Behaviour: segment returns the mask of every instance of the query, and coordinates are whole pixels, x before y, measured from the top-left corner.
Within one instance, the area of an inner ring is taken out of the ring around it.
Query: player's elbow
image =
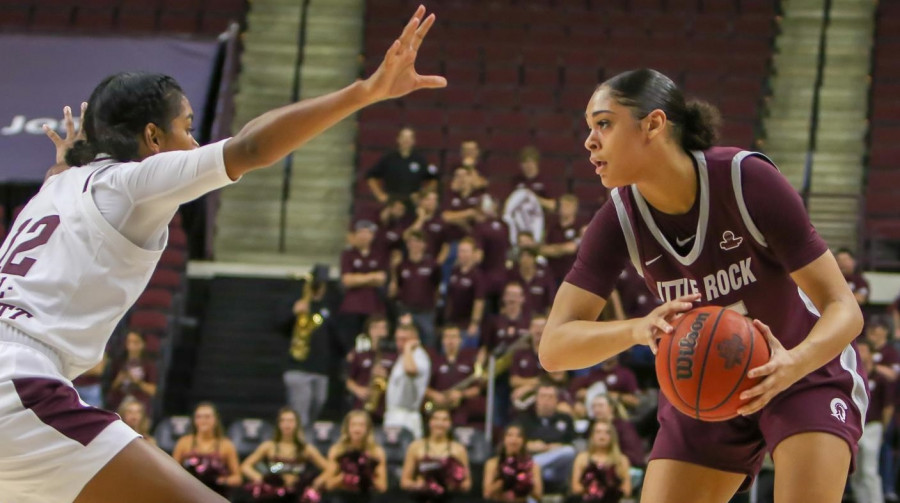
[[[546,372],[557,372],[566,370],[563,364],[562,352],[554,350],[556,345],[547,340],[549,334],[545,334],[539,344],[538,355],[541,366]]]

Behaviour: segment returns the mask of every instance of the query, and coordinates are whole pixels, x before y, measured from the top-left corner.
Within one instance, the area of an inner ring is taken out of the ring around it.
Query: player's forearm
[[[325,130],[362,108],[376,101],[361,80],[333,93],[306,100],[270,111],[251,121],[225,145],[225,164],[228,175],[234,180],[249,171],[271,165]]]
[[[587,368],[618,354],[635,345],[633,330],[635,320],[611,321],[605,322],[573,320],[545,330],[539,345],[539,357],[542,367],[549,372]]]
[[[795,354],[802,370],[802,375],[806,375],[820,368],[842,352],[856,337],[861,332],[863,325],[863,318],[859,307],[854,298],[850,295],[835,299],[828,303],[822,311],[821,316],[807,336],[802,342],[789,351]]]

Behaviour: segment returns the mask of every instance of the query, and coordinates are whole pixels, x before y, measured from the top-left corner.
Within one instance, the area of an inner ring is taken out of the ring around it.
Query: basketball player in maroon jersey
[[[640,343],[656,349],[656,339],[672,334],[672,320],[696,305],[725,305],[754,318],[754,324],[767,338],[772,354],[769,362],[748,372],[750,377],[766,376],[761,383],[740,395],[745,401],[736,419],[714,423],[702,422],[679,413],[661,396],[658,416],[662,427],[653,448],[643,490],[644,502],[724,503],[753,480],[767,449],[775,461],[775,502],[839,502],[854,458],[868,401],[856,353],[850,345],[862,328],[862,314],[831,253],[812,227],[799,197],[766,157],[732,148],[714,147],[717,112],[706,103],[687,102],[671,80],[656,71],[643,69],[620,74],[598,87],[585,108],[589,134],[584,144],[604,185],[612,189],[609,203],[597,212],[585,235],[575,263],[557,294],[540,349],[541,362],[548,371],[585,368]],[[664,303],[643,318],[622,321],[596,322],[620,273],[629,260]]]

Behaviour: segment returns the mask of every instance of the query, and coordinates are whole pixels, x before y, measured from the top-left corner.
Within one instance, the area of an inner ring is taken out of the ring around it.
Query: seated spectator
[[[435,331],[435,313],[438,290],[441,278],[440,266],[430,257],[425,253],[426,247],[423,234],[417,230],[406,234],[406,240],[408,253],[407,258],[401,261],[393,273],[389,291],[390,297],[396,300],[400,310],[410,311],[414,322],[420,331],[423,344],[429,348],[435,348],[439,345]]]
[[[865,340],[858,342],[857,348],[860,359],[868,377],[868,385],[870,400],[866,414],[862,436],[858,443],[857,470],[850,476],[850,484],[857,502],[880,502],[885,500],[881,477],[879,473],[879,458],[882,448],[884,426],[893,418],[894,410],[892,385],[884,376],[875,370],[871,343]]]
[[[132,330],[126,335],[125,344],[126,353],[120,358],[113,361],[111,365],[111,375],[114,376],[107,395],[106,404],[109,409],[116,409],[126,396],[131,396],[143,403],[146,409],[150,409],[157,390],[157,367],[155,361],[144,353],[145,343],[143,335]]]
[[[404,248],[403,233],[414,221],[412,210],[408,208],[402,199],[391,198],[380,212],[378,231],[374,239],[373,248],[377,250],[378,254],[389,259],[392,264],[403,255]]]
[[[516,241],[515,245],[511,251],[510,261],[514,262],[518,257],[519,250],[526,248],[533,249],[539,249],[540,245],[535,238],[533,232],[526,230],[519,230],[516,236]],[[543,269],[548,267],[548,259],[542,255],[537,255],[536,259],[536,263],[539,268]]]
[[[558,211],[555,217],[548,217],[544,243],[540,248],[540,254],[547,257],[548,264],[556,285],[561,284],[574,263],[581,237],[583,224],[577,220],[579,204],[578,198],[572,194],[565,194],[559,198]]]
[[[431,374],[431,362],[427,352],[422,348],[415,325],[404,324],[396,327],[395,334],[398,357],[389,375],[385,395],[385,408],[384,425],[404,428],[410,431],[416,439],[422,438],[423,430],[421,411],[426,390]]]
[[[630,466],[641,467],[646,466],[647,451],[634,425],[624,417],[624,408],[604,393],[593,397],[589,416],[593,423],[600,422],[607,422],[613,425],[616,431],[619,448],[629,460]]]
[[[208,402],[202,402],[195,407],[192,419],[190,433],[180,438],[176,444],[172,455],[176,462],[182,465],[185,469],[211,489],[224,496],[228,495],[230,489],[241,485],[242,479],[237,452],[233,443],[226,437],[217,411],[214,405]]]
[[[126,397],[119,406],[117,412],[124,422],[136,432],[141,435],[143,439],[152,445],[157,445],[155,440],[150,433],[150,420],[147,414],[144,404],[140,401],[132,397]]]
[[[476,263],[476,253],[475,242],[470,238],[464,238],[459,242],[456,263],[449,278],[448,282],[444,315],[444,323],[458,325],[462,331],[464,347],[472,347],[477,346],[480,326],[483,321],[486,285],[483,276]]]
[[[364,336],[357,341],[357,348],[351,351],[347,356],[348,366],[348,373],[345,384],[351,396],[353,409],[365,409],[379,423],[383,417],[384,411],[384,393],[390,371],[397,359],[396,350],[387,342],[388,332],[388,323],[386,318],[380,315],[376,315],[369,318],[366,323]]]
[[[556,209],[556,204],[555,195],[550,193],[546,178],[539,171],[540,153],[536,147],[532,146],[526,146],[520,152],[519,156],[521,173],[516,175],[513,180],[515,184],[515,188],[526,188],[530,190],[537,196],[541,206],[546,211],[552,211]]]
[[[842,273],[859,305],[863,306],[868,303],[869,291],[869,284],[858,269],[856,260],[854,254],[848,248],[841,248],[835,252],[835,258]]]
[[[896,382],[900,373],[900,353],[889,342],[889,336],[890,332],[888,322],[882,318],[878,317],[872,319],[867,325],[865,331],[865,338],[871,345],[875,372],[883,376],[890,382]]]
[[[350,248],[341,253],[341,284],[344,289],[344,297],[339,309],[339,314],[337,319],[340,342],[346,354],[352,349],[355,337],[360,333],[367,318],[373,314],[385,314],[385,307],[380,289],[387,286],[387,275],[388,265],[385,258],[371,248],[377,227],[372,221],[360,220],[355,225]]]
[[[501,445],[497,456],[488,459],[484,466],[483,483],[482,487],[484,499],[492,502],[523,503],[529,500],[540,501],[543,496],[543,485],[540,468],[527,450],[528,438],[522,425],[512,424],[505,428]]]
[[[106,368],[108,361],[108,356],[104,354],[102,360],[96,365],[72,381],[73,385],[78,393],[79,397],[86,403],[96,408],[104,408],[103,392],[102,388],[103,382],[103,374]]]
[[[444,221],[448,224],[447,231],[447,240],[454,243],[470,233],[480,216],[482,199],[485,194],[483,190],[475,187],[477,175],[471,168],[459,167],[454,170],[449,193],[445,199],[445,208],[441,215]]]
[[[520,248],[517,261],[513,269],[508,272],[508,280],[520,283],[524,287],[525,301],[525,309],[532,313],[548,311],[552,304],[556,290],[556,286],[549,269],[537,267],[537,251],[533,248]]]
[[[602,383],[599,387],[605,388],[606,394],[630,408],[635,407],[639,401],[637,394],[639,390],[636,377],[630,369],[619,364],[618,356],[613,356],[592,368],[588,374],[574,378],[571,383],[569,389],[575,400],[575,417],[580,418],[586,417],[587,411],[585,401],[590,389],[595,385]]]
[[[439,264],[443,264],[447,259],[449,252],[449,241],[447,237],[447,225],[438,210],[439,198],[436,190],[431,189],[422,192],[416,207],[415,218],[411,225],[404,232],[403,237],[406,241],[411,232],[420,232],[426,244],[426,254]]]
[[[340,437],[337,443],[330,448],[328,454],[328,465],[323,477],[325,490],[337,492],[337,501],[368,501],[372,493],[384,493],[387,489],[387,463],[384,449],[375,442],[373,424],[368,414],[364,411],[355,410],[348,413],[343,420]]]
[[[461,142],[459,154],[460,156],[458,165],[471,169],[474,177],[473,183],[476,189],[485,190],[489,183],[488,179],[481,174],[485,172],[482,162],[482,154],[478,142],[474,140],[466,140]]]
[[[502,220],[497,217],[496,202],[488,196],[484,196],[481,207],[481,211],[472,230],[472,236],[479,251],[479,266],[487,283],[486,293],[493,298],[498,297],[507,281],[507,266],[506,262],[510,247],[510,237],[508,225]]]
[[[400,484],[401,489],[409,493],[414,501],[431,503],[451,501],[456,493],[467,493],[471,488],[471,478],[467,452],[464,446],[453,440],[451,434],[452,424],[449,409],[437,406],[430,414],[428,421],[428,432],[425,438],[413,441],[406,451]]]
[[[622,453],[619,447],[615,428],[608,422],[598,421],[593,424],[589,434],[587,451],[581,453],[575,458],[571,482],[571,493],[581,501],[589,503],[617,503],[630,496],[632,491],[629,460]]]
[[[327,461],[314,446],[305,442],[299,416],[294,410],[286,407],[279,410],[277,418],[277,427],[271,440],[264,441],[241,465],[241,472],[251,483],[245,487],[254,501],[278,502],[285,503],[291,502],[312,503],[321,499],[320,491],[324,486],[325,478],[323,474],[327,467]],[[260,471],[256,468],[265,466],[265,471]]]
[[[522,285],[516,282],[510,282],[504,288],[500,312],[487,318],[482,326],[478,362],[483,365],[487,360],[489,354],[500,356],[508,352],[511,356],[515,349],[510,349],[513,344],[520,340],[520,345],[524,346],[524,340],[529,334],[531,314],[525,310],[525,297]]]
[[[567,486],[576,452],[571,444],[575,439],[574,425],[571,416],[558,412],[559,394],[558,388],[552,384],[544,383],[538,387],[534,411],[522,415],[520,420],[529,439],[526,450],[534,456],[535,463],[540,466],[544,483],[558,489]]]
[[[403,201],[409,201],[415,193],[424,188],[435,188],[437,184],[438,170],[437,166],[428,162],[425,157],[415,150],[415,131],[409,127],[404,127],[399,132],[397,138],[397,149],[386,154],[373,166],[367,171],[366,176],[369,187],[374,197],[381,203],[386,204],[391,196]]]
[[[473,348],[461,348],[462,339],[459,328],[452,325],[444,326],[441,332],[442,354],[434,354],[432,361],[432,372],[429,385],[426,391],[426,412],[428,412],[428,403],[432,404],[432,409],[443,408],[452,411],[452,422],[454,426],[469,426],[483,422],[486,411],[486,402],[483,393],[483,380],[479,377],[482,369],[476,369],[475,362],[477,351]]]
[[[513,355],[510,370],[511,401],[516,412],[524,412],[529,410],[533,407],[538,386],[543,382],[553,382],[560,390],[560,398],[557,411],[571,416],[573,414],[571,397],[565,389],[568,377],[565,371],[549,373],[542,368],[538,356],[538,349],[547,320],[546,314],[540,313],[533,316],[529,328],[531,343],[530,347],[517,350]]]

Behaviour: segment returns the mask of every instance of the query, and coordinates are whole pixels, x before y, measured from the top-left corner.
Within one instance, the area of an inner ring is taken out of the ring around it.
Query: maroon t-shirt
[[[477,223],[473,228],[472,235],[478,247],[483,253],[482,260],[479,265],[488,283],[487,292],[492,294],[502,292],[504,281],[506,277],[506,261],[510,247],[510,240],[509,229],[506,223],[498,219],[492,219]]]
[[[512,281],[518,282],[523,286],[525,298],[525,306],[526,310],[532,313],[544,313],[548,312],[556,292],[556,285],[548,269],[538,267],[535,272],[530,281],[526,281],[517,268],[509,271],[506,280],[507,282]]]
[[[369,386],[371,382],[371,378],[373,366],[379,365],[387,370],[388,376],[397,359],[397,355],[392,352],[382,352],[377,362],[376,359],[376,352],[371,350],[362,352],[356,352],[355,350],[350,352],[350,361],[348,371],[348,378],[357,384],[363,386]],[[361,408],[364,404],[354,397],[354,408]]]
[[[546,235],[544,240],[546,244],[560,244],[570,242],[577,241],[579,237],[579,231],[583,224],[576,219],[571,225],[561,225],[559,218],[551,218],[548,223]],[[550,257],[547,259],[549,267],[553,274],[553,278],[557,283],[561,283],[575,262],[576,254],[574,254],[557,257]]]
[[[646,316],[654,309],[663,303],[649,291],[645,282],[637,273],[630,264],[621,273],[616,284],[616,288],[619,293],[625,315],[628,319]]]
[[[531,318],[528,312],[524,311],[515,319],[511,319],[506,315],[502,313],[490,316],[485,318],[481,331],[481,345],[486,347],[489,352],[494,350],[500,346],[507,346],[515,342],[524,336],[529,334],[529,329]]]
[[[367,287],[349,288],[345,289],[344,297],[338,312],[343,313],[376,314],[384,313],[385,308],[381,293],[378,287],[366,286]],[[383,256],[373,250],[367,255],[362,255],[358,249],[352,248],[344,251],[341,256],[341,274],[347,274],[368,273],[376,271],[386,271],[387,267]]]
[[[518,349],[513,356],[510,368],[510,375],[522,378],[532,378],[539,377],[545,374],[544,370],[541,366],[537,353],[532,348]]]
[[[456,358],[452,362],[444,354],[434,354],[432,360],[432,373],[429,387],[438,391],[443,391],[449,389],[469,376],[473,373],[475,360],[478,352],[473,348],[464,348],[459,350]]]
[[[526,188],[532,191],[538,196],[542,198],[550,198],[555,197],[555,194],[551,194],[549,190],[548,177],[543,173],[538,173],[538,175],[533,178],[526,178],[523,173],[519,173],[513,177],[513,181],[515,189],[522,188]]]
[[[464,273],[458,265],[453,268],[448,281],[445,310],[445,322],[455,324],[464,329],[470,324],[473,305],[476,300],[483,300],[485,296],[485,281],[481,272],[476,266]]]
[[[870,397],[869,406],[866,415],[865,422],[868,423],[874,421],[882,422],[884,409],[892,404],[893,398],[893,383],[889,382],[886,378],[873,370],[868,376],[868,386]]]
[[[408,258],[404,259],[398,267],[397,272],[397,299],[406,307],[415,311],[428,311],[435,308],[436,294],[441,278],[441,270],[429,256],[418,262],[413,262]]]
[[[144,392],[137,384],[137,380],[149,383],[156,384],[158,380],[158,371],[156,363],[152,360],[147,358],[136,360],[121,359],[113,362],[111,366],[111,374],[114,380],[123,370],[129,377],[122,381],[119,387],[110,389],[106,401],[106,406],[115,411],[126,396],[130,395],[143,403],[149,409],[153,397]]]
[[[447,231],[449,225],[441,217],[439,213],[423,223],[421,230],[424,236],[426,244],[426,253],[433,258],[437,258],[444,243],[448,242]]]
[[[446,204],[444,211],[460,211],[468,209],[480,207],[482,198],[485,193],[484,189],[475,189],[467,197],[459,193],[451,190],[445,198]],[[448,223],[446,229],[446,239],[451,242],[460,241],[469,231],[457,225]]]
[[[414,219],[407,216],[397,219],[391,219],[386,223],[380,225],[373,244],[373,248],[377,248],[380,253],[387,257],[388,252],[394,250],[402,249],[403,245],[403,232],[413,223]]]
[[[851,291],[855,294],[861,293],[868,297],[869,293],[869,284],[862,274],[855,272],[849,275],[844,275],[845,280],[846,280]]]
[[[573,395],[577,395],[578,391],[589,388],[592,385],[601,381],[605,383],[609,391],[620,393],[634,394],[638,392],[639,388],[635,374],[628,368],[622,365],[618,365],[609,371],[600,366],[585,375],[577,377],[570,382],[569,389]]]

